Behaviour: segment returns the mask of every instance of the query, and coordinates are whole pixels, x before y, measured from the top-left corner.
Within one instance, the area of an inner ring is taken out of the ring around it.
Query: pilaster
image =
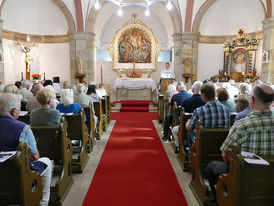
[[[263,23],[263,31],[264,35],[263,44],[263,51],[268,51],[269,55],[269,61],[264,63],[262,63],[262,67],[261,76],[262,81],[268,81],[272,83],[274,83],[274,55],[273,51],[274,47],[274,17],[270,17],[272,18],[266,19]]]
[[[183,65],[183,73],[181,74],[186,74],[190,73],[190,77],[187,83],[184,78],[185,85],[186,83],[187,88],[190,88],[191,86],[192,81],[197,80],[197,72],[198,52],[198,38],[199,34],[197,33],[189,32],[185,32],[183,33],[182,34],[182,53],[181,53]]]
[[[182,33],[175,33],[172,35],[173,41],[173,60],[173,66],[176,79],[176,81],[181,81],[182,79],[182,73],[183,63],[181,54],[182,52],[182,45],[183,47],[182,40]]]
[[[77,32],[70,34],[71,39],[70,43],[71,69],[71,82],[77,84],[75,76],[76,72],[80,72],[78,70],[78,63],[81,58],[82,66],[82,72],[86,74],[84,80],[88,82],[93,81],[95,80],[95,76],[94,51],[94,33],[90,32]]]

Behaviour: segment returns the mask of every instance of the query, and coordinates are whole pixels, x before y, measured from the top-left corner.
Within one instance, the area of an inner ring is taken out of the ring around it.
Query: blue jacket
[[[174,95],[173,96],[171,100],[171,106],[173,107],[174,100],[177,104],[177,106],[182,106],[184,101],[192,96],[192,95],[187,92],[187,91],[184,90]],[[173,114],[173,109],[171,109],[171,114]]]

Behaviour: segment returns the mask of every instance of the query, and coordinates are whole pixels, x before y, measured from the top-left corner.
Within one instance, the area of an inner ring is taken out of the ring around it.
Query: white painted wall
[[[3,19],[3,28],[7,30],[23,33],[34,34],[53,35],[62,34],[66,34],[68,30],[68,26],[65,17],[62,12],[52,1],[38,0],[7,0],[2,10],[1,19]]]
[[[31,70],[31,74],[38,73],[43,77],[43,73],[47,74],[46,75],[46,79],[52,79],[53,76],[59,76],[61,81],[66,81],[64,80],[70,81],[70,74],[69,47],[69,43],[60,43],[58,44],[40,44],[32,50],[31,55],[33,61],[30,66]],[[21,80],[21,72],[23,72],[25,77],[25,65],[24,60],[25,56],[22,50],[22,48],[13,41],[4,39],[3,40],[4,60],[4,64],[5,84],[12,83],[16,81]]]
[[[75,25],[77,25],[76,11],[75,8],[74,0],[62,0],[70,12],[73,18]],[[77,29],[77,26],[76,27]]]
[[[211,77],[217,74],[218,74],[219,70],[223,70],[223,54],[224,56],[223,49],[223,44],[202,44],[200,43],[198,47],[198,70],[197,79],[201,81],[202,81]],[[262,51],[262,41],[260,41],[257,52],[256,57],[255,67],[257,71],[257,75],[260,76],[261,74]]]
[[[211,35],[233,35],[237,32],[239,28],[243,28],[246,33],[262,30],[262,21],[264,20],[265,16],[264,10],[262,4],[257,0],[228,0],[230,1],[224,0],[217,0],[208,10],[205,14],[201,22],[200,29],[200,34]]]
[[[198,47],[198,69],[197,80],[202,81],[211,77],[218,73],[218,71],[223,69],[223,45],[221,44],[202,44],[200,43]]]
[[[138,14],[137,18],[142,20],[147,26],[153,30],[154,34],[161,44],[165,44],[168,42],[169,36],[168,34],[169,28],[165,26],[162,22],[158,17],[156,13],[152,13],[155,11],[151,8],[151,15],[147,18],[144,13],[146,8],[132,7],[127,7],[123,8],[124,15],[121,17],[116,14],[118,7],[112,4],[107,4],[99,14],[96,20],[95,27],[95,31],[96,35],[100,37],[100,41],[103,43],[109,43],[115,35],[116,31],[122,27],[122,26],[127,20],[132,19],[132,13],[137,13]],[[174,26],[169,23],[168,26]],[[167,20],[171,18],[167,18]],[[170,34],[171,35],[174,33]]]

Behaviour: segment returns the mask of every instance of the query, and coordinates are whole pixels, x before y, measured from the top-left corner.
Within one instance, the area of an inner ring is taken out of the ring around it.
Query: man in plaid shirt
[[[189,150],[188,154],[190,155],[191,146],[192,144],[195,140],[196,139],[195,128],[197,121],[200,120],[203,127],[208,128],[229,128],[230,124],[230,113],[228,107],[222,104],[218,101],[216,99],[216,93],[214,85],[208,83],[204,83],[201,88],[201,92],[202,100],[207,103],[205,105],[194,110],[194,111],[191,118],[186,124],[186,128],[188,131],[188,138]]]
[[[207,170],[208,178],[210,186],[215,198],[216,198],[216,193],[214,185],[217,183],[218,177],[220,174],[227,173],[229,168],[227,162],[227,156],[226,152],[230,146],[234,143],[240,144],[242,152],[243,151],[256,153],[258,155],[274,155],[274,113],[271,109],[271,106],[274,99],[274,91],[269,85],[265,84],[261,84],[254,87],[251,96],[249,103],[252,111],[248,116],[235,122],[228,135],[221,147],[222,155],[224,162],[220,162],[214,161],[210,162],[207,166]]]

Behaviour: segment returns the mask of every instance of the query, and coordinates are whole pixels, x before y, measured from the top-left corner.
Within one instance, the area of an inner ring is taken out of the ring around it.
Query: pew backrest
[[[260,156],[271,164],[269,165],[265,165],[251,164],[247,163],[241,155],[241,150],[239,145],[235,144],[227,151],[228,156],[229,166],[229,173],[220,175],[216,187],[218,188],[216,189],[217,201],[220,206],[228,206],[232,205],[237,206],[270,206],[274,205],[274,155]]]
[[[0,205],[17,205],[17,204],[26,206],[30,206],[39,205],[39,203],[42,198],[42,184],[40,174],[36,171],[30,170],[29,161],[31,154],[30,150],[27,145],[27,143],[19,142],[16,154],[4,162],[0,163]]]

